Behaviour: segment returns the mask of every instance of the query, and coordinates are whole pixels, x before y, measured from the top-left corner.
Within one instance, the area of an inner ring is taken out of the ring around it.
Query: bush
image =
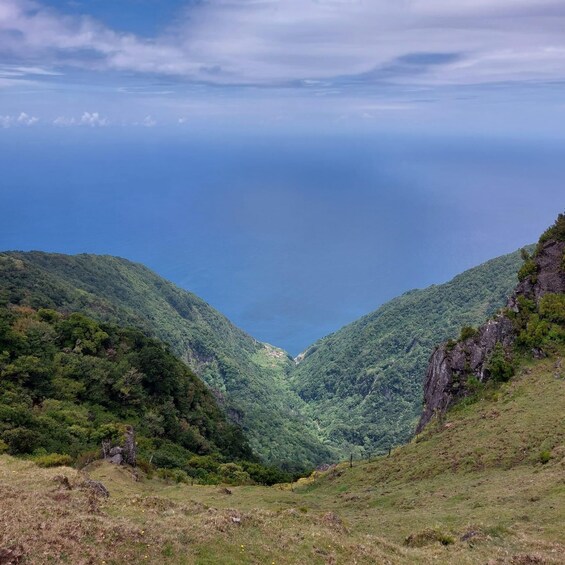
[[[138,458],[136,462],[136,466],[144,472],[148,478],[152,478],[155,468],[150,462],[145,459],[141,458]]]
[[[248,473],[244,471],[240,465],[233,463],[227,463],[219,466],[219,473],[222,481],[233,485],[252,484],[251,478]]]
[[[192,457],[187,461],[186,466],[187,470],[192,470],[201,469],[210,472],[214,473],[218,471],[220,464],[216,457],[208,455],[204,456],[199,456],[197,455]]]
[[[537,273],[538,268],[537,265],[533,259],[529,258],[524,263],[518,272],[518,280],[521,282],[530,276],[534,277]]]
[[[477,334],[477,330],[474,328],[470,326],[466,326],[461,329],[460,340],[464,341],[473,337]]]
[[[558,294],[548,293],[541,298],[539,304],[539,312],[542,318],[554,323],[561,324],[565,324],[565,294]]]
[[[62,466],[69,466],[72,462],[72,458],[68,455],[57,454],[56,452],[51,454],[35,457],[33,460],[37,466],[46,468]]]
[[[91,463],[97,460],[102,458],[102,454],[101,450],[97,449],[88,451],[82,453],[76,458],[75,465],[77,469],[82,469]]]
[[[493,351],[487,364],[486,368],[492,380],[496,382],[506,382],[514,375],[515,369],[510,359],[507,355],[501,343],[497,343]]]
[[[536,250],[537,252],[543,243],[549,240],[565,241],[565,214],[560,213],[554,224],[543,233],[540,237],[538,245]]]
[[[32,430],[25,428],[17,428],[5,431],[2,435],[2,439],[8,444],[8,452],[10,455],[29,454],[33,452],[38,445],[40,437],[38,433]]]
[[[551,457],[551,452],[548,450],[545,450],[541,451],[538,457],[538,459],[541,464],[546,464],[550,461]]]
[[[0,455],[8,451],[9,447],[3,440],[0,440]]]

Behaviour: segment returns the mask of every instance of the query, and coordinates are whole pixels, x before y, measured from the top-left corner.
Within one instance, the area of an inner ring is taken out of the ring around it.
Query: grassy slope
[[[235,487],[230,495],[214,487],[171,485],[154,480],[133,481],[127,470],[104,465],[91,469],[91,475],[105,482],[112,496],[96,510],[84,494],[77,490],[55,492],[52,475],[64,473],[73,479],[76,472],[70,469],[42,470],[30,463],[0,456],[0,548],[21,544],[31,562],[108,563],[134,562],[219,564],[242,563],[264,564],[417,563],[501,564],[562,563],[565,552],[565,481],[565,428],[562,423],[565,404],[565,364],[555,358],[529,363],[494,395],[450,412],[443,424],[434,423],[413,443],[394,450],[391,456],[355,464],[351,470],[346,463],[312,481],[305,480],[292,491],[257,487]],[[421,547],[406,546],[405,538],[420,534]],[[549,451],[552,457],[546,465],[538,461],[541,451]]]
[[[332,458],[330,450],[323,446],[310,419],[302,415],[304,403],[288,385],[286,375],[293,365],[292,360],[283,351],[261,343],[236,327],[226,318],[194,294],[183,290],[163,279],[142,265],[110,256],[82,255],[75,256],[32,252],[0,254],[0,294],[7,294],[8,301],[72,311],[80,311],[97,319],[141,328],[171,345],[174,351],[208,384],[222,393],[232,416],[241,423],[254,450],[270,463],[283,464],[286,468],[307,467]]]
[[[305,352],[304,358],[290,376],[293,387],[308,404],[308,412],[319,424],[325,437],[340,450],[343,456],[352,452],[367,455],[388,450],[389,446],[403,443],[410,438],[421,410],[422,384],[430,354],[437,343],[458,336],[461,326],[481,324],[503,304],[517,282],[516,274],[522,262],[517,252],[493,260],[463,273],[447,283],[409,292],[389,302],[377,310],[316,343]]]

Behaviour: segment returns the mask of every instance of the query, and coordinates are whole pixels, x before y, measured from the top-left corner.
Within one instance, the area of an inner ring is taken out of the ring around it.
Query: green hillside
[[[522,263],[520,253],[516,252],[495,259],[465,272],[447,283],[409,292],[389,302],[374,312],[315,343],[300,356],[298,365],[290,375],[293,389],[307,402],[307,412],[318,424],[325,438],[345,456],[351,452],[365,456],[386,451],[392,446],[406,442],[413,433],[422,406],[422,385],[429,357],[437,343],[459,335],[461,327],[479,325],[505,303],[517,281],[516,274]]]
[[[73,256],[35,252],[25,253],[0,253],[0,296],[5,302],[37,308],[51,308],[65,312],[81,312],[99,321],[137,327],[169,344],[173,352],[183,359],[216,393],[232,419],[242,426],[253,450],[269,463],[274,463],[290,470],[305,468],[333,458],[332,453],[320,440],[311,420],[303,416],[303,402],[288,386],[287,375],[293,364],[291,359],[281,350],[257,341],[237,328],[222,315],[192,293],[180,289],[143,266],[126,260],[108,256],[82,255]]]
[[[197,376],[162,344],[137,330],[99,324],[79,313],[64,316],[52,310],[0,304],[0,449],[15,455],[41,455],[59,454],[63,461],[73,461],[91,450],[100,451],[100,443],[105,440],[118,441],[126,426],[133,426],[137,434],[139,456],[159,467],[172,467],[176,458],[187,460],[191,455],[207,455],[230,461],[254,458],[241,430],[227,420],[211,392]]]
[[[84,485],[84,476],[69,468],[40,469],[32,463],[0,455],[0,547],[32,563],[151,563],[199,565],[268,564],[426,564],[561,565],[565,551],[565,488],[563,481],[565,446],[563,415],[565,404],[565,375],[562,362],[565,351],[559,350],[546,360],[525,362],[514,377],[491,394],[450,411],[443,422],[431,424],[419,438],[386,456],[363,462],[344,463],[290,486],[276,487],[240,486],[227,489],[179,484],[144,478],[136,483],[126,469],[98,463],[87,468],[91,478],[101,481],[110,490],[110,498],[95,497]],[[67,476],[72,489],[57,489],[54,476]]]

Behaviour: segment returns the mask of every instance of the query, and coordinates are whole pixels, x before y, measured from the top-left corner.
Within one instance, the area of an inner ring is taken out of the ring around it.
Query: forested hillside
[[[479,325],[504,304],[517,282],[517,273],[522,263],[520,253],[516,252],[493,260],[463,273],[447,283],[409,292],[389,302],[377,310],[314,344],[299,357],[300,362],[291,375],[292,386],[308,404],[308,414],[317,421],[325,437],[345,456],[350,452],[366,456],[387,450],[392,446],[406,442],[412,435],[422,407],[422,385],[429,357],[438,342],[459,336],[461,327]]]
[[[284,351],[257,341],[243,332],[194,294],[178,288],[143,266],[115,257],[87,255],[70,256],[37,252],[21,253],[0,253],[0,291],[6,303],[37,308],[51,308],[66,312],[78,311],[101,321],[136,327],[170,344],[172,351],[182,359],[211,387],[233,421],[241,424],[254,450],[266,461],[296,471],[354,453],[359,456],[384,451],[409,439],[419,415],[422,401],[422,383],[430,354],[438,342],[458,336],[461,327],[480,324],[503,304],[516,283],[516,274],[522,262],[519,252],[492,260],[455,278],[449,283],[407,293],[310,347],[301,357],[297,367]]]
[[[185,361],[214,390],[233,421],[241,424],[252,447],[266,462],[279,465],[288,470],[304,469],[333,458],[332,451],[322,444],[311,420],[303,416],[303,401],[288,386],[287,375],[294,362],[281,350],[259,342],[238,329],[222,315],[192,293],[180,289],[141,265],[110,256],[79,255],[75,256],[30,252],[30,253],[0,253],[0,295],[6,303],[35,308],[50,308],[69,313],[77,311],[101,321],[136,327],[170,344],[172,351]]]
[[[109,498],[97,497],[82,487],[84,476],[69,468],[42,469],[27,461],[0,454],[0,548],[29,563],[160,563],[174,565],[261,563],[326,565],[347,563],[405,565],[471,565],[490,563],[500,565],[562,565],[565,552],[564,432],[565,376],[562,348],[545,360],[525,360],[512,379],[449,411],[443,421],[430,424],[416,440],[372,461],[344,463],[290,485],[271,488],[255,486],[218,487],[165,482],[157,478],[133,481],[125,468],[98,462],[86,468],[91,478],[102,482],[110,492]],[[58,488],[53,478],[67,476],[71,489]]]

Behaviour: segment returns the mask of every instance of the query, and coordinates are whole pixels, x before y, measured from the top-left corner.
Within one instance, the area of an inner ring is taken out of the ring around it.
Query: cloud
[[[87,112],[85,111],[80,118],[77,119],[73,117],[60,116],[54,119],[52,123],[53,125],[61,127],[83,126],[96,127],[103,127],[109,125],[109,121],[107,118],[103,117],[97,112]]]
[[[552,81],[565,79],[565,5],[562,0],[461,0],[454,2],[443,0],[373,0],[369,2],[357,0],[216,0],[192,3],[181,18],[161,35],[151,38],[116,31],[89,17],[64,15],[33,0],[3,0],[0,9],[0,53],[21,63],[21,68],[45,70],[71,67],[95,71],[120,71],[166,75],[209,84],[303,87],[312,81],[320,89],[331,88],[339,81],[350,86],[361,83],[444,85],[490,84],[507,81]],[[28,65],[32,59],[42,64]]]
[[[37,117],[28,115],[26,112],[21,112],[18,116],[6,115],[0,117],[0,127],[4,128],[8,128],[14,126],[32,126],[38,123],[40,121]]]
[[[17,123],[21,125],[27,126],[31,126],[37,123],[39,120],[37,117],[31,116],[24,112],[22,112],[18,117],[16,120]]]
[[[78,123],[81,125],[84,125],[92,127],[102,127],[108,125],[108,120],[100,116],[98,112],[94,112],[92,113],[88,112],[84,112]]]
[[[64,116],[60,116],[53,120],[53,125],[57,126],[66,127],[77,125],[76,119],[72,118],[68,118]]]

